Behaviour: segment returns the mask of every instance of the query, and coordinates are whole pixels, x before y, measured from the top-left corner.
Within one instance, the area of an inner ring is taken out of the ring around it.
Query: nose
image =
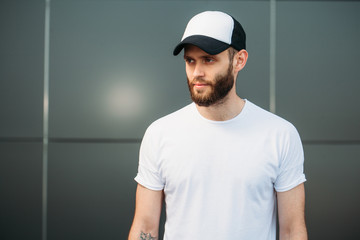
[[[202,64],[196,64],[194,69],[193,76],[194,74],[194,78],[203,77],[204,75],[204,70],[201,65]]]

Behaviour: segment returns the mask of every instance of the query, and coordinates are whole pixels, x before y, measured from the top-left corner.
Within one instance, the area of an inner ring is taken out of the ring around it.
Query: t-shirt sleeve
[[[291,125],[288,132],[286,133],[283,144],[282,143],[283,148],[281,151],[279,170],[278,175],[274,183],[274,187],[277,192],[282,192],[287,191],[293,188],[306,181],[304,170],[304,154],[302,145],[300,137],[295,127]]]
[[[159,172],[159,160],[157,156],[157,151],[160,149],[156,146],[157,142],[154,139],[154,132],[150,125],[145,133],[141,145],[139,155],[139,160],[138,171],[137,176],[133,179],[137,182],[147,188],[153,190],[162,190],[164,187],[164,182]]]

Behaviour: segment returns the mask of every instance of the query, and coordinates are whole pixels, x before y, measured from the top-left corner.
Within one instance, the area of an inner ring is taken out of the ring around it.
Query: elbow
[[[136,219],[133,223],[132,227],[131,227],[129,235],[128,240],[149,239],[158,239],[158,233],[159,225],[153,222],[149,221],[136,221]]]
[[[305,224],[299,224],[295,226],[292,226],[280,227],[280,232],[279,237],[280,235],[280,240],[308,240],[307,230]]]

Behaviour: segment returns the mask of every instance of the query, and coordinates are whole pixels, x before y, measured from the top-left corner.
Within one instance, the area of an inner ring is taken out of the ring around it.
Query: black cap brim
[[[201,35],[194,35],[186,38],[176,46],[173,52],[173,55],[178,55],[185,46],[185,45],[189,44],[194,45],[198,47],[207,53],[211,55],[215,55],[220,53],[230,47],[230,45],[216,39]]]

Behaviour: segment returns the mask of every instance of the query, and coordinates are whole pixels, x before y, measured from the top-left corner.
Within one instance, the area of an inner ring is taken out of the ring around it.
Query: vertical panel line
[[[49,127],[48,129],[49,123],[49,55],[50,33],[50,0],[45,0],[45,14],[44,45],[44,85],[43,108],[43,154],[42,159],[43,163],[42,170],[42,240],[47,240],[47,209],[48,191],[47,193],[48,185],[48,133]]]
[[[270,53],[270,61],[269,92],[269,105],[270,110],[272,113],[276,113],[276,0],[270,0]]]

